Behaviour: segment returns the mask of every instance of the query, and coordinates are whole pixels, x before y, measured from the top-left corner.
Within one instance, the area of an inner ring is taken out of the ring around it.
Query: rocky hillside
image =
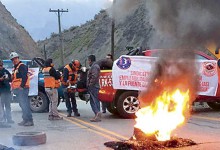
[[[73,59],[78,59],[82,62],[85,62],[85,60],[89,54],[96,54],[97,59],[101,59],[108,53],[110,53],[111,49],[111,19],[106,11],[102,10],[99,14],[96,15],[93,20],[89,21],[81,26],[73,27],[63,32],[65,53],[64,51],[64,58],[65,64]],[[128,53],[125,49],[126,46],[131,46],[138,47],[136,46],[148,47],[148,43],[150,35],[153,32],[152,27],[149,23],[149,19],[147,17],[147,12],[144,4],[140,4],[137,10],[136,8],[132,14],[128,16],[118,20],[116,20],[115,33],[115,59],[122,54]],[[38,44],[43,51],[45,45],[47,56],[54,59],[58,65],[60,61],[59,43],[60,45],[58,34],[53,34],[50,38],[43,41],[39,41]]]
[[[21,58],[24,59],[32,59],[32,58],[37,56],[41,56],[40,52],[35,41],[33,40],[29,34],[24,28],[24,27],[18,24],[17,22],[10,13],[0,1],[0,59],[8,59],[9,54],[11,51],[15,51],[20,54]]]

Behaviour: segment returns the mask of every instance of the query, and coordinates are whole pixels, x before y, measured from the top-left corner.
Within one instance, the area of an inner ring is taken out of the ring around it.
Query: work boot
[[[23,120],[23,121],[17,124],[20,126],[22,126],[27,122]]]
[[[68,113],[67,117],[71,117],[71,113]]]
[[[77,117],[81,116],[80,115],[80,113],[76,112],[74,112],[74,116]]]
[[[24,123],[23,126],[34,126],[34,125],[33,121],[28,121]]]
[[[0,123],[0,128],[11,128],[11,125],[9,125],[3,122]]]

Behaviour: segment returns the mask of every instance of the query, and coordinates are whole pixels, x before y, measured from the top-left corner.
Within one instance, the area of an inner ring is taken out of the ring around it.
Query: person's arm
[[[69,72],[67,68],[64,68],[63,75],[63,81],[66,82],[68,81],[68,78]]]
[[[95,85],[98,80],[99,76],[100,70],[99,66],[93,66],[90,70],[90,72],[89,77],[90,75],[89,79],[90,78],[88,85],[89,86]]]
[[[8,76],[7,80],[10,82],[12,81],[12,77],[10,72],[7,70],[6,69],[6,74],[7,72]]]
[[[50,76],[54,77],[56,81],[57,80],[60,79],[60,74],[58,74],[56,70],[52,67],[49,72]]]
[[[20,73],[22,80],[20,87],[23,88],[24,88],[28,78],[27,73],[28,75],[28,67],[26,65],[22,64],[21,64],[19,68],[18,69],[18,70]]]

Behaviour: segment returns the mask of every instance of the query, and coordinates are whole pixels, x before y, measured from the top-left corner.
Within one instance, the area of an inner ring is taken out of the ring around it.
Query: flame
[[[136,123],[135,127],[140,129],[147,135],[155,135],[158,141],[164,141],[169,140],[171,136],[171,132],[175,129],[180,125],[184,123],[185,119],[184,113],[189,107],[189,102],[190,98],[189,93],[189,89],[184,92],[179,89],[177,89],[170,92],[171,91],[163,91],[163,93],[155,99],[155,101],[149,106],[143,108],[139,110],[136,114],[137,118],[135,119]]]

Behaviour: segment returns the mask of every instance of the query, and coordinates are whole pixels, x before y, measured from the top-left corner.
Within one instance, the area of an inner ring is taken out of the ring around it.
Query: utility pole
[[[61,24],[60,17],[60,13],[64,12],[68,12],[68,8],[67,10],[59,9],[55,10],[49,9],[49,12],[54,12],[58,13],[58,21],[59,31],[60,45],[61,45],[60,48],[61,62],[62,67],[64,64],[64,51],[63,38],[61,30]]]
[[[47,59],[46,46],[46,44],[44,44],[44,55],[45,61]]]
[[[114,47],[115,43],[114,45],[114,39],[115,25],[115,6],[116,0],[113,0],[112,11],[112,21],[111,36],[111,54],[113,58],[114,61]]]

